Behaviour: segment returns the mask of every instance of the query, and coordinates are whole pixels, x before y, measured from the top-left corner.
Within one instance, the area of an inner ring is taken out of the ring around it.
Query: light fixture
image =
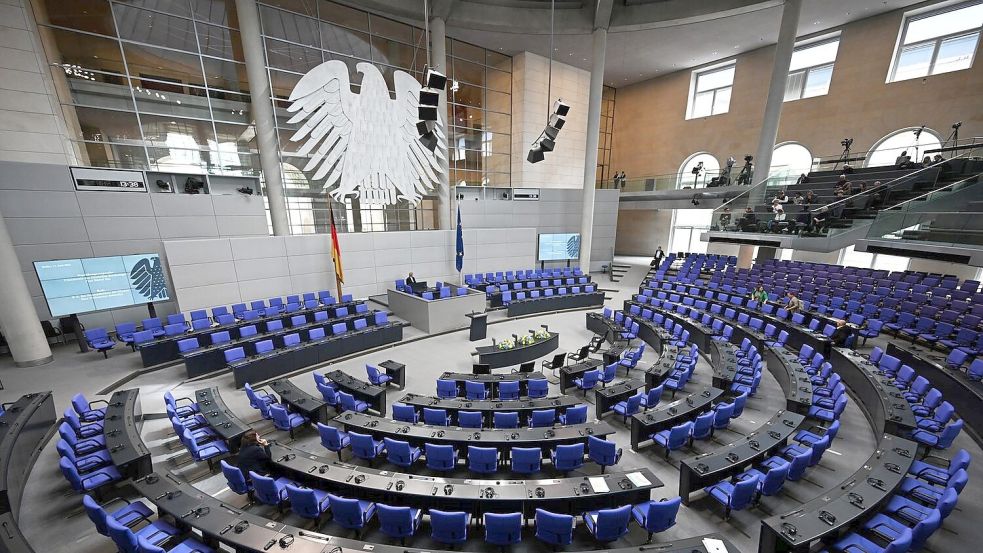
[[[438,117],[439,94],[447,87],[447,77],[442,73],[434,69],[430,64],[431,58],[429,28],[429,10],[427,1],[424,0],[424,15],[427,51],[427,65],[425,69],[424,85],[419,92],[418,103],[418,119],[417,128],[421,144],[433,153],[439,143],[436,133],[436,128]]]
[[[559,131],[565,125],[565,118],[569,111],[569,105],[559,98],[551,104],[547,120],[547,124],[543,131],[531,145],[526,159],[531,163],[537,163],[545,159],[545,152],[552,152],[555,148],[555,144]],[[552,64],[552,51],[557,50],[553,48],[554,32],[555,0],[551,0],[551,17],[550,40],[551,53],[549,61],[549,70],[547,92],[547,99],[551,98]]]

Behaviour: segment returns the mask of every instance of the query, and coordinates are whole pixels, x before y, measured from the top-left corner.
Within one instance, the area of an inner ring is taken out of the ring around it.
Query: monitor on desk
[[[477,375],[480,374],[491,374],[490,365],[488,364],[483,364],[477,363],[473,365],[472,373]]]
[[[418,282],[409,284],[410,288],[414,294],[421,294],[428,289],[427,282],[423,281]]]

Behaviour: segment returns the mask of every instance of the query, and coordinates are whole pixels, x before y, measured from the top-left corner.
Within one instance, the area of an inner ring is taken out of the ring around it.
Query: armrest
[[[324,495],[326,496],[320,501],[318,503],[319,508],[323,506],[325,504],[329,502],[329,497],[328,495]]]
[[[98,399],[89,402],[89,407],[91,408],[96,404],[100,403],[104,404],[108,407],[109,406],[109,402],[105,400]]]
[[[175,403],[182,401],[187,401],[193,404],[196,404],[196,402],[190,398],[186,397],[182,397],[178,398],[175,398]]]

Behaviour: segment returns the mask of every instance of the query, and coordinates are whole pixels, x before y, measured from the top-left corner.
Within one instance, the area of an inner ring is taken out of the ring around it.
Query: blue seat
[[[487,398],[488,392],[484,382],[465,381],[465,389],[466,399],[471,400],[483,400]]]
[[[527,388],[528,396],[532,399],[546,397],[549,391],[547,379],[533,379],[528,381],[527,382]]]
[[[178,529],[165,521],[158,520],[134,532],[126,526],[111,518],[107,517],[105,521],[108,535],[114,542],[121,553],[139,553],[139,541],[141,537],[151,545],[158,545],[167,541],[181,533]]]
[[[631,505],[625,505],[611,509],[603,509],[584,513],[583,517],[585,524],[596,540],[605,543],[615,541],[628,533],[628,525],[631,515]]]
[[[497,470],[498,460],[498,450],[494,448],[477,447],[468,445],[468,469],[474,472],[485,473],[492,473]]]
[[[437,397],[443,399],[458,398],[458,389],[457,384],[454,380],[437,379],[436,383],[437,389]]]
[[[642,399],[645,398],[645,394],[642,390],[638,393],[631,396],[625,400],[619,402],[614,405],[613,410],[615,413],[622,416],[626,425],[628,424],[628,418],[640,410]]]
[[[734,403],[719,403],[714,409],[715,414],[713,423],[714,429],[724,429],[728,427],[731,417],[732,419],[734,408]]]
[[[337,394],[340,406],[341,406],[341,411],[353,411],[358,413],[367,411],[369,407],[367,403],[361,400],[356,399],[353,395],[346,392],[339,391]]]
[[[971,456],[967,450],[961,448],[948,462],[947,466],[938,466],[922,461],[915,461],[909,469],[908,474],[934,485],[943,486],[947,485],[954,474],[961,469],[967,469],[971,460]]]
[[[635,505],[632,509],[632,515],[635,520],[648,534],[648,543],[652,541],[653,534],[664,531],[675,525],[677,515],[682,499],[678,497],[656,501],[649,501]]]
[[[457,415],[458,417],[458,425],[463,428],[482,428],[483,422],[483,413],[475,411],[458,411]]]
[[[285,489],[287,497],[290,503],[291,511],[295,514],[303,518],[317,521],[317,525],[320,526],[321,517],[329,508],[329,498],[327,492],[320,490],[309,488],[303,488],[290,484],[286,484]]]
[[[606,440],[593,436],[588,436],[588,457],[596,463],[601,466],[603,475],[607,466],[612,466],[618,463],[623,453],[622,449],[618,447],[615,442]]]
[[[588,405],[569,406],[563,413],[559,415],[559,420],[562,425],[570,425],[586,423],[587,419],[588,409]]]
[[[449,445],[445,445],[425,443],[426,463],[428,468],[432,470],[443,471],[450,471],[456,468],[458,459],[457,452],[453,446]]]
[[[517,512],[504,514],[494,513],[487,513],[484,515],[485,535],[485,541],[494,545],[503,547],[518,544],[521,540],[522,521],[523,523],[522,513]]]
[[[418,447],[411,447],[409,443],[405,441],[395,440],[387,437],[383,440],[387,454],[387,458],[389,462],[403,468],[408,468],[421,457],[423,451]]]
[[[559,445],[551,451],[551,458],[554,468],[559,471],[566,473],[579,468],[583,466],[584,460],[584,444],[582,443]]]
[[[319,422],[316,424],[319,434],[322,446],[331,451],[336,452],[340,462],[341,458],[341,451],[351,445],[351,439],[348,433],[340,430],[335,427],[323,424]]]
[[[493,424],[495,429],[510,428],[517,428],[519,425],[519,417],[518,412],[512,411],[498,411],[493,413]]]
[[[597,369],[593,369],[585,372],[581,378],[575,378],[574,382],[578,389],[584,391],[585,395],[588,390],[595,388],[601,376],[601,372]]]
[[[431,534],[431,539],[439,543],[450,545],[460,544],[467,541],[467,530],[470,523],[471,515],[465,512],[451,511],[443,511],[431,508],[428,512],[430,518]]]
[[[573,529],[575,525],[573,516],[565,514],[555,513],[537,508],[535,511],[535,537],[541,541],[554,547],[554,548],[568,545],[572,542],[573,534]]]
[[[245,478],[242,472],[238,467],[228,464],[225,460],[221,460],[220,464],[222,472],[226,479],[230,489],[235,493],[241,495],[252,495],[252,486]]]
[[[414,407],[399,402],[392,404],[392,416],[394,420],[415,424],[419,422],[419,415]]]
[[[253,487],[254,498],[262,504],[274,506],[281,510],[284,502],[287,500],[286,484],[297,485],[292,481],[285,478],[274,478],[259,474],[253,471],[249,471],[248,475]]]
[[[520,387],[518,381],[504,381],[499,383],[498,388],[498,399],[505,401],[510,400],[518,400],[520,396]]]
[[[333,494],[328,494],[330,506],[334,522],[345,528],[355,530],[357,540],[361,530],[366,526],[376,512],[376,504],[372,502],[355,499],[344,498]]]
[[[135,349],[134,344],[134,335],[136,331],[136,324],[132,322],[118,323],[115,328],[117,339],[127,345],[129,345]]]
[[[513,472],[525,474],[531,474],[541,471],[542,452],[540,448],[533,447],[529,448],[515,447],[511,449],[511,467]]]
[[[450,426],[451,422],[451,417],[445,409],[425,408],[423,410],[423,415],[424,423],[429,425],[446,426]]]
[[[687,421],[671,428],[651,435],[654,442],[662,446],[665,451],[665,459],[669,460],[670,452],[681,448],[688,443],[694,426],[692,421]]]
[[[401,544],[405,546],[405,541],[407,537],[412,537],[418,529],[422,520],[422,509],[399,506],[392,506],[380,503],[376,507],[377,516],[380,523],[380,531],[384,534],[392,538],[400,539]]]
[[[103,353],[105,358],[108,358],[108,351],[114,348],[115,343],[104,327],[85,330],[84,334],[88,347]]]
[[[374,385],[381,386],[387,386],[393,380],[391,376],[381,371],[376,367],[369,364],[365,364],[366,370],[369,381]]]
[[[707,439],[711,437],[713,433],[713,422],[716,415],[715,411],[710,411],[700,415],[695,419],[690,441],[700,439]]]
[[[887,542],[891,542],[900,537],[909,527],[903,522],[884,514],[878,513],[869,519],[863,526],[863,530]],[[937,509],[932,509],[925,518],[921,519],[910,530],[912,535],[911,550],[919,550],[931,534],[941,526],[942,522],[941,512]]]
[[[368,460],[371,464],[378,455],[384,450],[385,446],[384,442],[375,439],[370,435],[353,432],[349,432],[350,443],[353,455],[358,458]]]
[[[705,488],[704,491],[712,498],[721,504],[725,507],[724,520],[729,519],[731,511],[736,510],[742,510],[748,507],[754,499],[758,484],[758,477],[752,474],[746,478],[733,483],[729,480],[722,481]]]
[[[783,487],[791,467],[790,463],[784,462],[770,468],[767,472],[763,472],[755,468],[750,469],[739,475],[738,479],[746,479],[753,475],[758,479],[756,491],[756,502],[762,496],[771,496],[777,494]]]
[[[59,466],[63,475],[69,483],[73,490],[79,493],[92,491],[98,489],[102,486],[108,484],[121,480],[122,476],[114,466],[109,466],[94,470],[88,473],[81,475],[73,462],[67,458],[63,457],[59,461]]]
[[[154,513],[143,501],[125,502],[124,506],[110,513],[104,510],[103,506],[99,505],[89,494],[84,494],[83,499],[83,505],[87,515],[96,527],[97,532],[103,535],[109,535],[106,523],[106,518],[112,518],[118,523],[126,527],[131,527],[149,519]]]
[[[656,407],[660,401],[663,390],[662,384],[650,389],[641,402],[642,407],[647,410]]]
[[[310,421],[307,417],[299,413],[290,413],[287,409],[285,405],[273,404],[270,407],[270,412],[273,421],[274,427],[280,430],[288,431],[291,437],[294,438],[294,429],[308,424]]]
[[[884,547],[879,546],[865,537],[857,533],[852,532],[845,535],[836,542],[830,546],[830,550],[845,553],[903,553],[909,550],[912,540],[912,531],[906,527],[897,538]]]
[[[540,409],[533,411],[529,418],[529,427],[535,428],[544,427],[550,427],[554,425],[556,420],[556,409]]]

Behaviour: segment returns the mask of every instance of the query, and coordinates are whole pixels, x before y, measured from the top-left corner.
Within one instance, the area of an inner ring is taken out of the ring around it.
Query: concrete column
[[[755,246],[747,245],[741,245],[737,257],[737,268],[750,268],[753,262]]]
[[[443,173],[437,186],[438,206],[438,224],[440,229],[445,230],[452,229],[457,224],[452,218],[454,198],[453,190],[450,181],[448,157],[449,153],[446,149],[444,152],[445,158],[441,163]],[[443,18],[435,17],[430,20],[431,60],[432,65],[435,70],[447,75],[445,22]],[[448,115],[446,86],[445,89],[440,91],[438,103],[438,113],[444,118],[445,132],[445,139],[448,139],[450,133],[449,129],[453,119]]]
[[[261,167],[265,178],[265,189],[269,204],[274,235],[289,235],[290,231],[280,164],[274,112],[257,7],[254,0],[235,0],[248,81],[251,95],[251,107],[259,150]]]
[[[12,241],[2,215],[0,215],[0,280],[3,284],[0,288],[0,327],[6,339],[16,365],[20,367],[36,366],[50,362],[53,358],[49,345],[40,324],[39,319],[21,270],[21,266],[13,246]]]
[[[754,182],[759,182],[767,178],[770,170],[773,151],[777,137],[788,72],[794,47],[802,0],[785,0],[783,10],[778,40],[775,51],[773,66],[757,151],[755,158]],[[764,197],[764,186],[756,193],[756,200]]]
[[[595,187],[599,133],[607,34],[607,28],[596,28],[592,34],[593,44],[589,94],[582,203],[580,267],[585,274],[590,272],[592,240],[592,228],[594,216]]]

